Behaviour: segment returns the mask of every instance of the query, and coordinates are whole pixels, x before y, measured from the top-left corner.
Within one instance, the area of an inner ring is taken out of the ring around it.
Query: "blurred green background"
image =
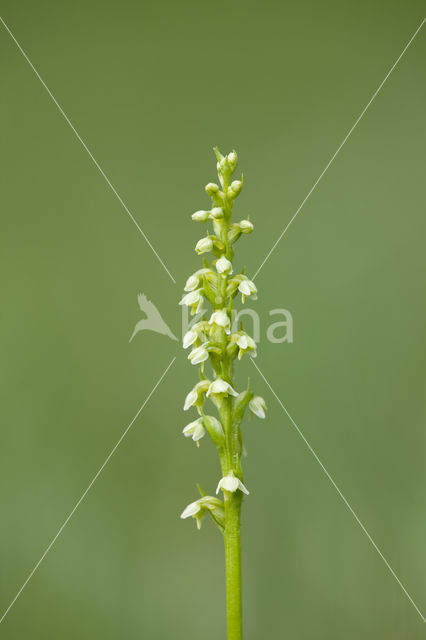
[[[208,521],[201,532],[178,516],[185,505],[197,497],[195,481],[212,493],[219,475],[216,456],[206,439],[198,451],[180,435],[188,415],[182,412],[183,398],[197,378],[178,343],[155,333],[140,333],[130,345],[127,340],[141,315],[135,298],[140,291],[152,299],[176,334],[181,333],[179,300],[184,281],[200,264],[192,249],[201,232],[189,214],[209,204],[202,187],[216,176],[212,145],[238,152],[246,186],[236,205],[236,216],[251,216],[256,232],[239,243],[236,264],[254,273],[424,16],[423,2],[138,2],[38,2],[3,0],[1,14],[176,279],[174,285],[89,158],[4,28],[0,29],[2,72],[2,226],[1,243],[2,303],[1,354],[1,610],[4,611],[174,355],[177,360],[0,627],[3,640],[176,638],[214,640],[225,637],[223,548],[219,534]],[[257,362],[420,609],[426,612],[425,397],[425,140],[424,27],[258,277],[262,332]],[[245,478],[252,495],[245,501],[243,524],[245,639],[286,638],[305,640],[423,639],[424,624],[251,364],[240,366],[239,387],[250,374],[254,388],[268,400],[269,419],[245,424]],[[265,338],[270,308],[290,309],[294,319],[294,343],[272,345]]]

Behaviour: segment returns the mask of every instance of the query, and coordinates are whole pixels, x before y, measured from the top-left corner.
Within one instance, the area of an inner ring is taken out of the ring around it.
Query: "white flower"
[[[202,394],[207,391],[210,385],[210,380],[203,380],[196,384],[194,388],[188,393],[185,399],[184,406],[184,411],[188,410],[191,406],[202,404]]]
[[[190,423],[184,428],[182,432],[185,437],[192,437],[193,441],[197,442],[206,434],[206,430],[203,424],[203,418],[198,418],[198,419]]]
[[[185,508],[180,517],[183,519],[190,517],[196,519],[198,529],[201,529],[202,519],[206,512],[210,512],[215,522],[223,528],[224,526],[224,511],[223,502],[217,498],[210,496],[205,496],[190,504]]]
[[[248,496],[249,492],[247,489],[241,481],[241,480],[234,475],[233,470],[226,475],[226,476],[222,477],[217,486],[216,495],[220,490],[227,491],[233,493],[239,489]]]
[[[219,219],[223,218],[224,214],[222,207],[216,207],[211,210],[210,215],[209,217],[212,219]]]
[[[242,280],[238,287],[239,290],[243,295],[248,296],[252,295],[257,293],[257,289],[253,282],[247,279],[243,279],[245,280]]]
[[[248,279],[244,277],[238,286],[238,290],[241,291],[243,304],[246,296],[251,296],[255,299],[257,299],[257,289],[253,282]]]
[[[198,338],[198,333],[194,329],[190,329],[190,330],[186,332],[183,338],[183,348],[185,349],[192,345]]]
[[[210,269],[206,268],[202,268],[197,271],[188,278],[185,285],[184,290],[186,292],[190,292],[198,288],[200,283],[200,280],[205,274],[208,278],[208,274],[215,276],[214,272]]]
[[[216,265],[216,269],[219,274],[226,273],[232,273],[232,264],[225,256],[221,256],[221,258],[217,260]]]
[[[182,300],[179,302],[179,306],[180,305],[192,306],[198,303],[202,297],[201,298],[200,290],[195,290],[197,291],[192,291],[183,296]]]
[[[201,293],[201,289],[196,289],[198,290],[191,291],[185,295],[183,297],[179,303],[179,305],[184,305],[192,307],[191,311],[191,315],[193,315],[201,310],[203,305],[203,297]]]
[[[192,214],[192,219],[195,221],[205,222],[208,220],[209,216],[209,211],[200,210]]]
[[[249,404],[249,408],[253,414],[262,419],[266,418],[265,417],[266,404],[264,399],[259,396],[255,396],[250,400]]]
[[[238,396],[238,393],[233,389],[231,385],[222,379],[218,378],[212,382],[209,386],[206,395],[208,398],[211,394],[216,395],[222,394],[226,396],[231,395]]]
[[[184,289],[185,292],[190,292],[198,288],[199,284],[199,276],[196,274],[192,274],[187,280]]]
[[[254,228],[253,224],[248,220],[241,220],[239,224],[239,226],[241,230],[242,233],[246,233],[247,234],[252,232]]]
[[[204,237],[197,242],[195,249],[198,255],[211,251],[213,247],[213,243],[212,239],[208,237]]]
[[[188,357],[188,358],[194,366],[195,365],[199,364],[204,361],[208,359],[209,355],[207,350],[204,345],[202,345],[192,350]]]
[[[256,352],[256,344],[254,340],[249,336],[245,333],[242,333],[238,338],[236,342],[240,348],[238,356],[238,359],[241,359],[244,353],[249,352],[252,357],[256,357],[257,353]]]
[[[230,333],[230,320],[225,310],[218,310],[213,312],[209,321],[209,324],[215,324],[225,329],[225,333]]]

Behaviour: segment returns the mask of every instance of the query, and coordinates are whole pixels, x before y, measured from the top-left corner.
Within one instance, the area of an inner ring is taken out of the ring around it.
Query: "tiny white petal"
[[[238,486],[241,491],[247,495],[250,493],[243,483],[239,480],[239,484]]]
[[[197,400],[198,396],[197,391],[193,390],[191,390],[187,395],[185,399],[184,408],[185,411],[189,409],[190,407],[194,405]]]
[[[199,512],[201,508],[198,502],[193,502],[186,507],[182,513],[180,517],[183,519],[185,519],[189,517],[194,516]]]

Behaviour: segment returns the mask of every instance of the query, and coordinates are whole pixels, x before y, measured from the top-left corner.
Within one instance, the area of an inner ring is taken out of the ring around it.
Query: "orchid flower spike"
[[[245,415],[249,412],[260,418],[265,418],[266,405],[264,399],[252,392],[250,384],[239,394],[235,389],[234,368],[243,355],[256,356],[256,342],[242,329],[231,332],[239,296],[243,304],[247,297],[256,299],[257,287],[244,273],[234,273],[233,260],[237,242],[248,241],[255,227],[247,217],[235,223],[231,217],[244,183],[243,176],[235,176],[238,160],[237,154],[234,150],[224,156],[217,147],[213,149],[216,156],[218,180],[207,184],[205,190],[210,204],[200,203],[201,208],[192,214],[193,221],[207,223],[206,235],[196,242],[195,252],[202,257],[203,264],[186,281],[180,305],[189,307],[193,316],[203,310],[203,304],[211,306],[210,317],[196,317],[195,323],[189,326],[182,340],[184,350],[190,348],[188,360],[199,368],[200,381],[186,394],[183,411],[195,410],[198,414],[183,428],[183,435],[193,440],[198,445],[203,437],[217,450],[223,475],[218,484],[216,493],[223,492],[224,500],[206,495],[199,486],[201,498],[189,504],[181,514],[181,519],[194,518],[199,529],[205,514],[209,514],[222,533],[225,541],[227,583],[230,587],[228,601],[228,616],[235,624],[230,637],[242,639],[241,623],[240,516],[243,494],[249,494],[243,479],[242,466],[245,449],[243,440]],[[207,398],[214,407],[215,415],[209,415],[205,408]]]

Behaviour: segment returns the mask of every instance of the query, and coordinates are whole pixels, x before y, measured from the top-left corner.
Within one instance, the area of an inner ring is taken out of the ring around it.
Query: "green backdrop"
[[[174,332],[180,336],[180,294],[186,277],[200,264],[192,249],[201,232],[189,214],[209,204],[202,187],[215,177],[214,143],[224,151],[237,149],[246,184],[234,212],[252,219],[256,231],[237,246],[237,263],[253,274],[422,20],[425,8],[420,1],[300,2],[65,2],[3,0],[0,13],[178,283],[174,285],[2,25],[0,29],[2,150],[1,329],[0,604],[5,610],[174,355],[177,359],[0,626],[3,640],[224,639],[223,551],[220,537],[208,521],[201,532],[178,514],[196,496],[195,481],[213,492],[219,475],[216,455],[205,439],[198,451],[180,435],[187,416],[182,411],[183,398],[197,378],[178,343],[155,333],[139,333],[130,345],[128,339],[140,316],[136,296],[141,291],[153,300]],[[257,278],[262,329],[257,363],[423,614],[426,610],[425,399],[425,138],[424,134],[426,30],[424,26]],[[244,505],[243,534],[245,637],[308,640],[423,639],[424,623],[250,362],[240,366],[239,386],[249,374],[254,389],[268,401],[268,420],[246,422],[245,481],[251,492]],[[286,307],[294,317],[294,342],[275,345],[265,340],[270,308]]]

